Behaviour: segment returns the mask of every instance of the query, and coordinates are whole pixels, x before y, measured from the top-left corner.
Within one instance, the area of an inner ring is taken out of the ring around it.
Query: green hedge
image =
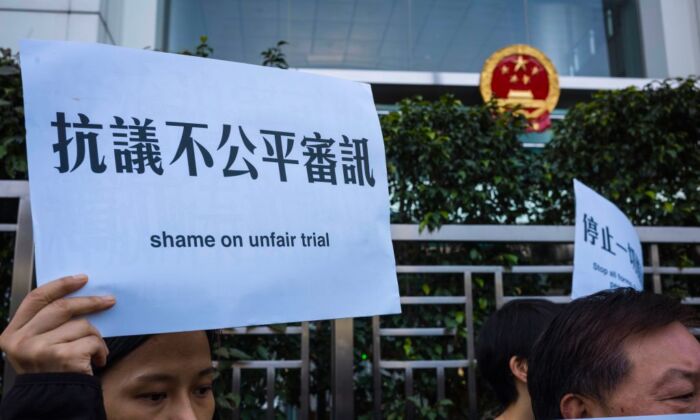
[[[27,174],[24,116],[21,81],[19,64],[16,58],[9,49],[0,49],[0,179],[27,179]]]
[[[571,192],[571,179],[576,177],[610,199],[637,225],[700,226],[700,90],[697,77],[652,83],[641,90],[632,88],[616,91],[596,92],[592,101],[578,104],[568,112],[562,123],[555,126],[553,141],[548,144],[542,157],[544,167],[539,208],[542,209],[541,222],[555,224],[572,224],[574,216],[573,196]]]
[[[381,122],[386,147],[387,163],[393,213],[393,221],[403,223],[420,223],[422,227],[435,228],[444,223],[513,223],[527,213],[526,203],[537,180],[531,170],[535,156],[521,148],[518,136],[525,129],[525,120],[511,113],[497,114],[495,103],[466,108],[458,100],[450,96],[445,96],[432,103],[418,98],[401,100],[398,110],[382,117]]]
[[[386,145],[393,220],[435,228],[444,223],[513,223],[574,224],[572,178],[577,178],[607,197],[622,209],[635,224],[648,225],[699,226],[700,222],[700,86],[697,77],[652,83],[640,90],[633,88],[595,93],[591,101],[578,104],[570,109],[563,120],[555,122],[553,139],[540,154],[526,151],[517,139],[524,131],[522,120],[510,114],[495,115],[491,104],[466,108],[450,95],[432,103],[418,98],[400,101],[399,111],[383,117],[381,121]]]

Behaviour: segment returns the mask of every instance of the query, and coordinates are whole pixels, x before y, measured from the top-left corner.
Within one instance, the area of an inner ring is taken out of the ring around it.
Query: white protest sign
[[[623,213],[613,204],[577,180],[574,181],[576,208],[574,263],[572,298],[577,298],[589,295],[602,290],[621,287],[631,287],[639,290],[643,290],[643,268],[641,243],[634,227]]]
[[[38,284],[66,275],[85,272],[91,279],[80,295],[114,294],[117,306],[90,319],[105,336],[168,332],[372,315],[401,312],[389,224],[389,204],[383,140],[369,85],[297,72],[165,53],[92,44],[24,40],[21,47],[30,183],[34,228]]]

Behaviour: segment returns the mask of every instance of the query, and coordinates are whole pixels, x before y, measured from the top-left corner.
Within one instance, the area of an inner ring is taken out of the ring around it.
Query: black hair
[[[509,364],[511,357],[515,356],[526,359],[530,358],[532,348],[538,336],[542,333],[559,310],[558,306],[552,302],[540,299],[520,299],[509,302],[489,317],[483,326],[478,338],[476,349],[476,355],[480,372],[495,393],[498,400],[503,410],[516,401],[518,396],[514,377],[510,369]]]
[[[100,367],[93,366],[93,370],[96,376],[101,376],[111,367],[124,357],[146,342],[152,335],[134,335],[130,336],[120,336],[103,338],[109,351],[106,364],[104,366]]]
[[[113,366],[120,360],[146,342],[150,338],[154,335],[149,334],[145,335],[119,336],[103,338],[109,351],[105,366],[99,367],[93,365],[93,370],[96,376],[102,376],[107,370]],[[211,348],[214,332],[206,330],[206,334]]]
[[[549,420],[562,417],[559,403],[565,394],[574,393],[604,402],[611,391],[625,378],[631,367],[624,351],[624,342],[629,337],[654,331],[675,322],[680,322],[686,326],[697,325],[697,316],[694,310],[667,296],[645,292],[639,292],[627,287],[600,292],[571,302],[558,314],[534,346],[528,369],[528,386],[535,418],[539,420]]]

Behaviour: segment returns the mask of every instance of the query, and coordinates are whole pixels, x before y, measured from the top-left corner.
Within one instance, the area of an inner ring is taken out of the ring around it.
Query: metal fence
[[[517,265],[509,267],[501,265],[451,265],[398,265],[397,273],[457,273],[464,277],[464,296],[401,296],[401,305],[465,305],[465,326],[467,333],[467,359],[459,360],[392,361],[381,359],[381,336],[437,336],[454,335],[456,331],[444,328],[412,328],[388,329],[380,327],[380,317],[373,317],[373,342],[374,410],[376,417],[380,416],[381,400],[381,369],[399,369],[405,372],[405,397],[413,395],[413,370],[418,369],[430,369],[435,371],[437,382],[436,394],[439,400],[445,396],[445,369],[467,369],[467,387],[470,417],[477,419],[477,397],[474,349],[474,314],[472,290],[473,276],[487,274],[493,277],[496,309],[511,300],[527,298],[537,298],[549,300],[555,303],[565,303],[570,301],[570,295],[524,296],[509,296],[504,293],[504,274],[572,274],[573,265]],[[436,232],[419,232],[417,225],[392,225],[392,237],[394,241],[417,241],[528,244],[542,243],[553,244],[572,244],[574,237],[574,226],[500,225],[446,225]],[[660,265],[659,246],[665,244],[700,244],[700,227],[636,227],[641,243],[649,246],[651,265],[644,266],[644,273],[651,275],[654,293],[663,293],[662,275],[700,276],[700,267],[684,267],[664,266]],[[700,297],[686,297],[683,303],[700,305]],[[416,417],[411,406],[407,401],[405,418],[410,419]]]
[[[299,360],[250,360],[235,362],[232,367],[232,390],[234,395],[241,396],[241,375],[243,370],[266,370],[266,397],[265,410],[267,419],[275,419],[275,378],[277,369],[300,369],[301,385],[300,411],[299,416],[306,420],[309,416],[309,385],[310,381],[309,372],[310,365],[309,342],[309,322],[304,322],[299,326],[287,326],[279,331],[268,327],[236,328],[223,330],[223,334],[242,335],[271,335],[280,334],[301,336],[301,354]],[[235,408],[233,417],[237,420],[241,417],[239,410]]]
[[[18,199],[16,223],[6,224],[0,224],[0,232],[15,232],[15,242],[10,303],[10,315],[13,315],[21,302],[31,289],[34,272],[34,254],[33,237],[29,193],[29,184],[25,181],[0,181],[0,199]],[[9,389],[14,382],[15,372],[10,368],[9,363],[5,363],[3,378],[3,389]]]
[[[405,398],[414,394],[414,374],[416,370],[434,371],[436,376],[436,394],[439,400],[445,397],[446,370],[461,369],[466,371],[468,399],[470,417],[477,418],[477,396],[474,347],[474,335],[473,276],[487,274],[493,279],[496,307],[500,307],[506,302],[524,297],[504,294],[504,274],[570,274],[574,268],[570,265],[518,265],[509,267],[501,265],[400,265],[396,268],[399,274],[459,274],[463,280],[463,293],[455,296],[401,296],[401,305],[461,305],[465,311],[466,353],[464,358],[456,360],[387,360],[382,358],[382,337],[443,337],[456,335],[455,329],[425,325],[418,328],[382,328],[382,317],[372,317],[372,337],[373,413],[375,418],[381,418],[382,391],[381,380],[382,370],[403,371]],[[395,242],[456,242],[524,244],[540,243],[555,244],[572,244],[574,236],[574,226],[542,226],[448,225],[435,232],[419,232],[417,225],[392,225],[392,237]],[[288,327],[282,331],[265,327],[229,329],[226,334],[267,335],[280,334],[301,336],[301,355],[293,360],[261,360],[236,362],[232,368],[232,386],[234,393],[241,394],[241,375],[244,370],[261,369],[266,372],[266,403],[264,408],[267,418],[274,418],[275,376],[278,369],[300,369],[301,393],[299,418],[308,419],[310,411],[309,373],[310,367],[309,323],[303,323],[299,326]],[[32,230],[27,181],[0,181],[0,198],[19,198],[17,223],[0,224],[0,232],[16,232],[15,255],[12,279],[11,314],[31,288],[33,273],[33,253]],[[353,319],[343,319],[332,321],[331,356],[331,397],[332,417],[336,419],[354,419]],[[661,264],[659,247],[665,244],[689,244],[697,247],[700,242],[700,227],[637,227],[642,244],[648,245],[650,264],[644,267],[645,274],[650,275],[654,293],[664,293],[662,276],[700,276],[700,266],[685,267],[665,266]],[[537,296],[559,303],[569,302],[569,296]],[[13,374],[6,363],[4,382],[6,387],[13,382]],[[700,305],[700,296],[691,296],[684,299],[685,304]],[[417,416],[407,399],[405,417],[409,419]]]

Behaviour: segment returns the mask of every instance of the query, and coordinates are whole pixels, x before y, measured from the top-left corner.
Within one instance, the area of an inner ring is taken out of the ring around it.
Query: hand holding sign
[[[29,293],[0,337],[0,346],[17,373],[70,372],[92,374],[92,365],[101,366],[106,363],[108,350],[99,332],[86,319],[78,317],[105,310],[113,306],[115,302],[114,298],[109,296],[97,297],[98,296],[66,298],[67,295],[85,286],[88,277],[80,275],[78,276],[66,277],[47,283]]]

